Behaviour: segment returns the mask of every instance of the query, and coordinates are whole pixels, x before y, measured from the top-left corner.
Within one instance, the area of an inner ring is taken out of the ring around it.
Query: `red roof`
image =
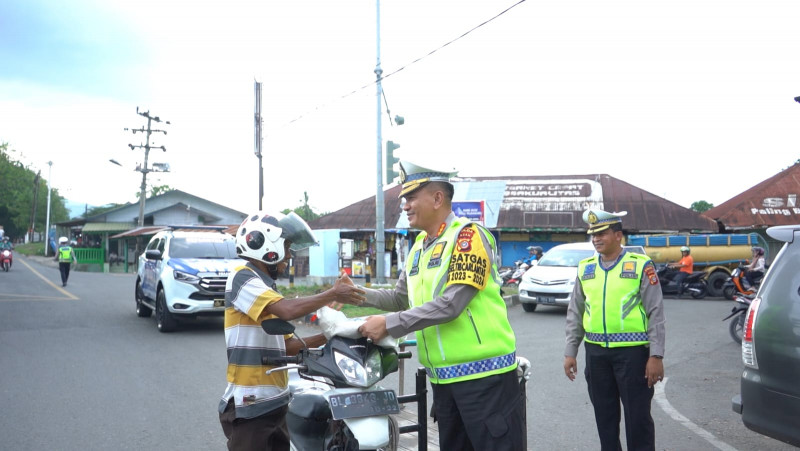
[[[798,198],[800,194],[800,163],[794,165],[765,180],[723,203],[705,212],[704,215],[718,221],[727,229],[744,229],[763,228],[780,225],[791,225],[800,223],[800,204]]]

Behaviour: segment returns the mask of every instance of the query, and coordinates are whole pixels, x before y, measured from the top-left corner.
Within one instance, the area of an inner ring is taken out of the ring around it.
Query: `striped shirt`
[[[261,363],[263,356],[285,356],[285,337],[265,334],[259,323],[265,319],[276,317],[263,313],[267,306],[284,298],[275,289],[275,282],[266,274],[249,262],[244,265],[237,267],[227,280],[225,296],[225,335],[228,361],[227,374],[228,385],[218,407],[221,414],[232,397],[234,399],[236,418],[252,418],[263,415],[289,403],[289,391],[287,385],[287,372],[279,372],[268,375],[264,374],[268,368]]]

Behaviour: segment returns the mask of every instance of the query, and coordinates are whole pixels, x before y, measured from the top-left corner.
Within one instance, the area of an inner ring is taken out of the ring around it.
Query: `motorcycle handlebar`
[[[408,351],[404,351],[406,352],[400,352],[397,354],[399,359],[407,359],[412,357],[412,352]]]
[[[277,356],[275,357],[262,357],[262,364],[264,365],[278,367],[283,366],[289,364],[299,364],[299,356]]]

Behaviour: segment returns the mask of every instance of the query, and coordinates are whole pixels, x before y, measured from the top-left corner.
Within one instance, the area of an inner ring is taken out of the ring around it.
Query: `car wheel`
[[[733,300],[733,297],[735,293],[735,287],[733,286],[728,286],[723,290],[723,294],[725,298],[729,300]]]
[[[138,317],[146,318],[151,316],[152,309],[142,303],[143,297],[143,293],[141,287],[141,282],[137,281],[135,289],[135,297],[136,313]]]
[[[704,298],[707,294],[708,292],[708,288],[706,284],[704,283],[696,283],[698,284],[693,284],[695,289],[696,288],[700,291],[692,291],[691,294],[692,298],[696,299],[700,299]]]
[[[729,326],[729,331],[732,338],[736,343],[741,344],[742,340],[744,325],[745,314],[739,314],[734,319],[733,317]]]
[[[708,294],[714,297],[718,297],[723,295],[723,286],[727,280],[730,276],[723,271],[719,270],[714,272],[707,278],[708,290]]]
[[[533,303],[522,303],[523,309],[526,312],[534,312],[536,309],[538,305],[539,304]]]
[[[156,306],[156,317],[158,330],[163,333],[174,331],[177,327],[177,321],[168,309],[166,305],[166,297],[163,290],[158,290]]]

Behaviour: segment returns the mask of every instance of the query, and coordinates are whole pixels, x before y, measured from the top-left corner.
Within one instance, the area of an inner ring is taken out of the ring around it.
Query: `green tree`
[[[691,204],[691,205],[690,209],[699,213],[702,213],[711,209],[715,206],[714,205],[704,200],[700,200]]]
[[[147,198],[149,198],[163,194],[173,190],[169,185],[149,185],[147,191]],[[140,197],[140,191],[136,191],[136,199],[138,200]]]
[[[25,165],[15,157],[16,151],[8,148],[8,143],[0,143],[0,223],[3,227],[6,234],[15,239],[22,237],[26,234],[31,224],[31,218],[34,208],[34,198],[36,201],[34,227],[35,231],[43,233],[47,217],[47,181],[40,173]],[[68,220],[69,216],[63,198],[58,193],[57,188],[52,187],[50,219],[51,224]]]
[[[323,215],[314,212],[308,202],[309,198],[308,194],[304,190],[304,198],[301,205],[293,209],[285,209],[281,212],[284,214],[287,214],[293,211],[299,216],[308,222],[312,221],[318,218]]]

